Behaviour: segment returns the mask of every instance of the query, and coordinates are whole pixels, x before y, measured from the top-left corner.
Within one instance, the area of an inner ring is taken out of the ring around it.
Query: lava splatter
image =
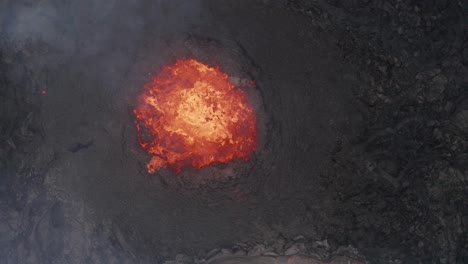
[[[229,76],[220,70],[219,66],[211,67],[194,59],[178,59],[175,64],[166,66],[144,86],[144,92],[138,97],[138,105],[134,111],[138,133],[138,141],[141,147],[153,156],[147,165],[148,172],[153,173],[160,168],[167,167],[178,173],[184,168],[190,166],[198,169],[215,163],[227,163],[234,159],[241,159],[248,160],[252,152],[256,150],[257,121],[253,108],[248,101],[248,94],[242,89],[237,87],[229,81]]]

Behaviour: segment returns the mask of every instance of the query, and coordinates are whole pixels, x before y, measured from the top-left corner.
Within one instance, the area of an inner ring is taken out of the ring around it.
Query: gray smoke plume
[[[0,98],[0,137],[10,143],[7,147],[20,162],[27,163],[26,167],[12,162],[0,163],[0,263],[126,263],[145,262],[145,257],[135,258],[129,245],[118,227],[110,222],[98,224],[99,213],[91,212],[78,197],[71,197],[57,186],[71,185],[63,181],[63,174],[53,169],[58,164],[66,164],[71,149],[80,150],[82,145],[75,143],[85,139],[89,148],[94,142],[87,139],[99,137],[90,127],[101,127],[112,133],[116,132],[112,119],[127,115],[127,108],[133,103],[131,95],[135,93],[164,52],[165,40],[182,38],[208,16],[199,0],[158,0],[154,1],[138,0],[125,1],[113,0],[94,1],[48,0],[35,1],[27,0],[0,0],[0,68],[2,80]],[[29,133],[36,147],[29,153],[36,158],[27,159],[19,154],[22,148],[15,137],[15,129],[18,125],[20,137]],[[86,172],[79,172],[75,178],[85,177]],[[34,170],[34,176],[24,176]],[[34,133],[29,131],[31,126],[35,126]],[[45,184],[36,184],[39,178]]]

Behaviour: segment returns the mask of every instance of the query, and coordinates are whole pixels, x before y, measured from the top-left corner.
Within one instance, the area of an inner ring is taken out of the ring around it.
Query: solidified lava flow
[[[256,148],[257,131],[256,118],[253,108],[248,102],[247,93],[230,82],[227,74],[222,72],[218,66],[211,67],[194,59],[178,59],[175,64],[166,66],[144,86],[144,91],[138,98],[138,106],[133,111],[136,118],[139,145],[152,156],[147,165],[148,172],[153,173],[160,168],[168,167],[178,174],[185,167],[193,167],[198,169],[216,163],[227,163],[234,159],[241,159],[248,160],[251,154]]]

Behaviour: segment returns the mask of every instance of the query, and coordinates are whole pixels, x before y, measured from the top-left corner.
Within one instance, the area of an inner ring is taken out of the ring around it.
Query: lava
[[[234,159],[241,159],[248,160],[252,152],[256,150],[257,121],[253,108],[249,103],[247,93],[233,84],[228,80],[229,76],[221,71],[219,66],[211,67],[194,59],[178,59],[175,64],[164,66],[144,87],[144,91],[138,98],[138,106],[133,111],[136,118],[139,145],[152,156],[147,165],[148,172],[153,173],[160,168],[167,167],[178,173],[184,168],[191,166],[198,169],[216,163],[227,163]]]

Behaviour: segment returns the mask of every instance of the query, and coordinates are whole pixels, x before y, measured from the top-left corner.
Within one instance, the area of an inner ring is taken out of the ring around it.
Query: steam
[[[129,87],[121,81],[138,61],[136,53],[150,53],[152,58],[157,57],[161,50],[156,46],[145,47],[145,41],[157,42],[168,36],[181,37],[185,35],[206,17],[200,0],[130,0],[126,1],[112,0],[45,0],[41,1],[21,0],[0,0],[0,47],[4,48],[0,52],[10,59],[6,76],[13,83],[18,83],[22,80],[28,80],[25,93],[36,100],[40,97],[42,110],[40,120],[47,144],[42,148],[64,150],[72,142],[81,142],[82,137],[98,137],[104,127],[108,131],[119,131],[120,127],[110,127],[109,120],[119,120],[121,112],[102,108],[123,100],[128,105],[133,99],[125,94]],[[112,251],[114,247],[107,241],[85,230],[82,226],[86,226],[93,230],[93,223],[82,214],[77,215],[74,202],[66,205],[67,210],[59,212],[64,219],[76,219],[60,227],[60,236],[50,238],[46,237],[38,244],[57,243],[62,240],[71,242],[64,244],[64,251],[72,252],[76,263],[83,263],[93,247]],[[58,256],[49,252],[41,253],[43,249],[31,248],[31,254]],[[36,244],[33,237],[24,237],[25,243]],[[113,258],[126,258],[123,253],[118,255],[110,253]],[[143,67],[137,74],[145,77],[147,73]],[[48,177],[62,177],[48,170]],[[119,242],[124,249],[129,249],[121,238]],[[18,263],[26,262],[21,259],[26,257],[17,255]],[[14,52],[21,54],[21,59],[16,61]],[[47,95],[40,95],[41,89],[47,89]],[[36,203],[55,203],[52,201],[36,201]],[[67,159],[66,155],[60,154],[60,159]],[[50,191],[55,186],[49,185],[46,189]],[[86,176],[77,171],[77,177]],[[97,250],[102,257],[107,254]],[[58,190],[54,197],[60,197]],[[46,225],[43,229],[53,229]],[[35,112],[35,118],[40,114]],[[60,204],[62,199],[58,198]]]
[[[140,33],[147,27],[151,27],[151,32],[156,35],[171,34],[178,34],[182,33],[196,23],[197,18],[201,18],[202,6],[199,0],[192,0],[188,1],[180,0],[132,1],[105,0],[99,1],[86,0],[82,1],[24,1],[2,0],[3,10],[0,14],[2,42],[6,40],[11,43],[20,44],[26,41],[41,41],[69,55],[77,53],[84,55],[93,55],[104,49],[108,49],[112,43],[137,41]]]

